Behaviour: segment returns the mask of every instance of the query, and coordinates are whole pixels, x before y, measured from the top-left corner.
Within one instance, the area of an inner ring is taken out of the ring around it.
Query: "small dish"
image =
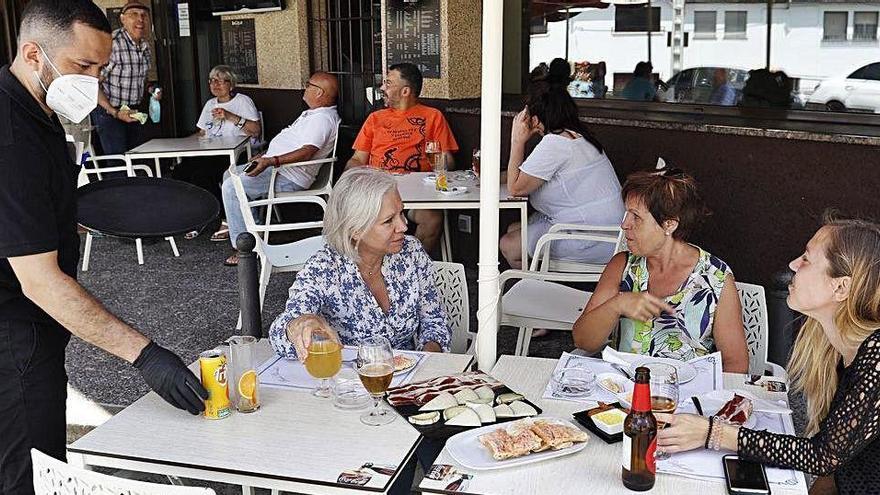
[[[618,403],[601,404],[597,407],[583,411],[576,412],[572,416],[579,423],[583,425],[606,443],[611,444],[622,441],[623,437],[623,418],[624,420],[628,412]],[[618,418],[622,418],[618,425],[614,419],[605,420],[605,416],[610,416]]]
[[[627,392],[633,388],[633,382],[627,378],[615,373],[607,372],[605,373],[600,373],[597,377],[597,384],[603,389],[615,395]]]
[[[465,186],[450,186],[447,191],[437,191],[442,194],[447,195],[456,195],[465,193],[469,189]]]
[[[589,369],[569,367],[570,368],[564,368],[554,373],[551,378],[551,383],[555,394],[561,397],[570,398],[580,398],[588,396],[593,390],[596,380],[596,374]]]

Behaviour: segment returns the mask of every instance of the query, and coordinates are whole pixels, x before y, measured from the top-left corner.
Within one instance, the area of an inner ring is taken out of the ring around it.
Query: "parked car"
[[[710,97],[714,88],[714,75],[716,70],[723,67],[695,67],[683,70],[673,76],[663,84],[658,92],[658,99],[665,102],[686,103],[709,103]],[[748,70],[736,68],[725,68],[728,72],[728,81],[737,93],[736,102],[740,100],[742,90],[748,77]]]
[[[847,78],[831,78],[820,82],[815,88],[813,92],[807,99],[807,108],[820,109],[842,112],[847,111],[856,111],[880,113],[880,62],[875,62],[866,65],[854,71]]]

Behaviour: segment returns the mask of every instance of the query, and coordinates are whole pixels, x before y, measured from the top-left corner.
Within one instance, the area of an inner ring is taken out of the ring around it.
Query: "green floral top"
[[[683,360],[687,360],[713,352],[715,347],[712,331],[716,308],[727,276],[733,274],[726,263],[698,247],[700,256],[693,271],[676,293],[664,300],[675,309],[674,314],[663,314],[649,322],[621,318],[618,350],[622,351]],[[629,253],[620,286],[620,292],[643,292],[648,290],[649,275],[646,258]]]

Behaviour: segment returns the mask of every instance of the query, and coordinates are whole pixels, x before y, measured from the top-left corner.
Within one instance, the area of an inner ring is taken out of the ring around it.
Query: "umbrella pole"
[[[485,0],[483,4],[482,27],[481,108],[481,151],[483,167],[480,179],[480,227],[479,231],[478,326],[476,353],[479,369],[488,372],[496,364],[499,292],[498,271],[499,211],[501,123],[503,0]]]

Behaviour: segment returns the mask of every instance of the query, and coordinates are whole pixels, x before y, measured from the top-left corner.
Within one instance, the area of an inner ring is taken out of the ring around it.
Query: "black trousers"
[[[65,369],[65,349],[70,337],[68,332],[57,324],[36,323],[28,321],[7,320],[0,322],[0,495],[34,494],[30,449],[35,448],[62,461],[66,460],[66,419],[67,375]]]

